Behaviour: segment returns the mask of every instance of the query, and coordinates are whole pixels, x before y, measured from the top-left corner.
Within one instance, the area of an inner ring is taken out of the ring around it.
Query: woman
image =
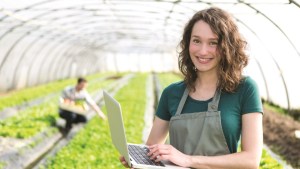
[[[148,155],[153,159],[157,161],[168,160],[180,166],[194,168],[232,169],[237,168],[247,169],[259,167],[263,141],[262,130],[262,106],[258,89],[255,82],[249,77],[242,76],[242,70],[247,65],[248,61],[245,51],[246,42],[242,38],[234,21],[228,13],[216,7],[212,7],[196,13],[185,27],[182,39],[180,43],[181,50],[179,57],[179,67],[184,76],[184,81],[172,84],[163,91],[156,114],[152,129],[146,144],[149,145],[150,151]],[[170,145],[164,144],[168,133],[170,137]],[[237,152],[238,142],[241,137],[241,152]],[[126,165],[126,163],[121,157],[121,161]]]

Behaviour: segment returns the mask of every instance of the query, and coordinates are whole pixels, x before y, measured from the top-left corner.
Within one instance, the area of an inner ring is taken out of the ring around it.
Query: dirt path
[[[264,141],[273,151],[277,153],[281,156],[290,164],[296,169],[300,169],[300,139],[295,138],[295,130],[300,130],[300,122],[296,121],[291,118],[269,110],[268,109],[264,109]]]

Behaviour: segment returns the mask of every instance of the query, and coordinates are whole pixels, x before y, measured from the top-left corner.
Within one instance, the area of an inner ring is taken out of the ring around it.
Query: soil
[[[294,168],[296,169],[300,169],[300,139],[296,138],[295,131],[296,130],[300,130],[300,122],[295,120],[290,117],[289,116],[280,114],[267,109],[264,109],[263,127],[264,133],[264,143],[266,143],[275,153],[280,155],[284,160]]]

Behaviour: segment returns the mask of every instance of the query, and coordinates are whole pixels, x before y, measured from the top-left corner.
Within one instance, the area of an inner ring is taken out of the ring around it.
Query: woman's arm
[[[242,147],[242,151],[237,153],[225,155],[217,156],[192,156],[186,155],[180,152],[176,149],[170,145],[165,145],[157,144],[149,147],[151,150],[149,154],[152,159],[156,159],[156,161],[167,160],[171,161],[176,164],[185,167],[208,169],[255,169],[259,168],[259,164],[261,156],[262,150],[263,140],[262,117],[262,113],[250,113],[242,116],[242,136],[241,141]]]
[[[147,145],[160,144],[164,144],[165,141],[168,133],[169,125],[169,121],[167,121],[163,120],[156,116],[155,117],[152,128],[147,141],[146,144]]]

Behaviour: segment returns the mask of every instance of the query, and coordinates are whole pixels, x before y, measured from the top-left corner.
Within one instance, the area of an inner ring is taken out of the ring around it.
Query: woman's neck
[[[218,81],[218,77],[216,73],[203,73],[199,72],[198,75],[197,80],[196,78],[195,85],[196,89],[198,88],[202,89],[200,88],[209,88],[207,89],[211,88],[216,89]]]
[[[199,73],[197,78],[195,82],[195,89],[197,89],[193,92],[190,92],[190,96],[195,99],[198,100],[207,100],[213,97],[217,88],[218,83],[218,79],[216,74],[203,74]]]

